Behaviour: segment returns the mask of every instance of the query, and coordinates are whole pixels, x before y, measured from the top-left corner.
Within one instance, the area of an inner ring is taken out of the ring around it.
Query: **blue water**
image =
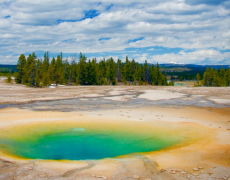
[[[101,131],[92,129],[88,129],[84,127],[79,127],[73,128],[63,132],[50,133],[42,135],[38,133],[36,133],[25,138],[0,139],[0,148],[7,152],[9,154],[15,155],[19,157],[33,159],[46,159],[59,160],[63,159],[74,160],[83,160],[96,159],[109,158],[132,153],[137,153],[155,151],[169,147],[178,143],[179,141],[178,137],[174,136],[169,137],[164,137],[160,134],[156,134],[153,132],[140,134],[138,133],[130,133],[130,131],[118,130],[114,130]]]
[[[174,86],[187,86],[185,84],[181,83],[174,83]]]

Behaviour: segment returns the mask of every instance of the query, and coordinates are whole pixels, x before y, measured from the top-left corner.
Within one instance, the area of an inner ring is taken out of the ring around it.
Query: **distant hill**
[[[225,69],[230,68],[230,65],[202,65],[190,64],[186,64],[178,63],[180,64],[174,63],[169,63],[167,64],[159,64],[161,70],[163,74],[167,74],[167,77],[174,78],[174,80],[195,80],[196,75],[199,73],[201,77],[202,80],[203,76],[203,75],[207,67],[211,68],[212,66],[214,70],[216,69],[220,70],[222,66]]]
[[[12,73],[13,72],[17,71],[17,65],[1,65],[0,63],[0,71],[3,72],[8,72],[11,68]]]

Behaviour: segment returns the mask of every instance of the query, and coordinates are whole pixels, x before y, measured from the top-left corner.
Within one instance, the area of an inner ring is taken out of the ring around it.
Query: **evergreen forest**
[[[224,86],[230,86],[230,70],[229,66],[226,70],[222,67],[219,71],[216,68],[215,70],[212,68],[207,67],[205,72],[203,74],[203,78],[199,84],[200,76],[201,75],[197,74],[196,79],[197,79],[197,83],[198,85],[209,86],[213,86],[217,87]]]
[[[134,59],[130,61],[127,56],[125,62],[123,62],[119,59],[116,61],[112,58],[100,60],[98,63],[95,57],[91,60],[86,58],[87,57],[83,54],[81,52],[77,61],[76,55],[72,57],[70,63],[67,59],[63,60],[62,53],[55,58],[49,59],[49,52],[45,52],[43,60],[37,58],[34,52],[27,57],[23,54],[21,54],[18,60],[17,67],[18,70],[15,74],[15,79],[16,83],[23,84],[28,86],[39,87],[44,87],[48,86],[52,84],[59,84],[66,85],[64,84],[75,85],[117,85],[118,82],[131,85],[162,85],[166,86],[169,85],[173,85],[173,82],[168,83],[167,80],[166,75],[163,75],[158,64],[156,66],[148,64],[146,60],[144,64],[140,64],[134,60]]]

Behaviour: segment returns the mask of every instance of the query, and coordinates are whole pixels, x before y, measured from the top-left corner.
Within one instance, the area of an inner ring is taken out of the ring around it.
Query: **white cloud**
[[[172,62],[190,64],[202,64],[206,65],[209,64],[216,65],[223,64],[223,61],[225,61],[225,64],[230,64],[230,54],[229,52],[221,53],[220,51],[212,49],[204,49],[202,50],[198,50],[190,52],[181,51],[177,54],[173,53],[160,55],[155,55],[149,58],[153,62],[157,60],[160,63],[165,63]]]
[[[16,60],[17,61],[19,56],[15,56],[9,55],[6,56],[0,55],[0,59],[4,59],[4,61],[0,61],[0,64],[15,64]]]
[[[151,48],[146,51],[154,51],[156,49],[153,48]]]
[[[85,1],[81,0],[66,1],[50,0],[34,0],[36,1],[24,0],[4,1],[0,0],[0,54],[4,57],[9,54],[13,55],[27,52],[40,51],[45,51],[70,53],[79,52],[90,53],[109,52],[120,51],[122,57],[122,52],[127,48],[132,48],[160,46],[171,48],[196,49],[197,53],[201,51],[208,51],[213,48],[219,50],[226,49],[230,49],[229,33],[230,9],[227,7],[228,1],[224,4],[218,3],[217,5],[201,3],[189,4],[185,1],[181,0],[145,0],[141,1],[133,0],[129,0],[125,1],[121,0],[114,1],[104,0],[100,1],[94,0]],[[100,15],[91,19],[80,20],[85,17],[84,11],[97,10]],[[193,62],[197,63],[205,58],[216,60],[215,54],[206,53],[200,54],[203,58],[199,58]],[[143,52],[138,57],[140,61],[149,57]],[[57,20],[79,20],[75,22],[65,22],[58,24]],[[134,42],[127,43],[131,40],[140,38],[144,36],[144,39]],[[0,63],[5,63],[8,59],[1,58]],[[100,38],[112,38],[105,41],[99,41]],[[163,58],[164,55],[156,55],[155,57]],[[165,52],[165,59],[170,53]],[[106,8],[113,3],[110,10]],[[186,59],[180,59],[186,63]],[[7,16],[11,16],[8,18],[3,18]],[[175,54],[175,58],[179,55]],[[15,58],[14,62],[18,61]]]

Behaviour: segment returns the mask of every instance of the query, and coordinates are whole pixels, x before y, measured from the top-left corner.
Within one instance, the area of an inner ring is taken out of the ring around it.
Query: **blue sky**
[[[71,61],[72,54],[81,52],[86,54],[87,58],[91,58],[95,57],[99,60],[105,58],[113,57],[116,61],[118,59],[125,60],[126,56],[141,63],[146,60],[150,63],[164,63],[173,62],[189,64],[230,64],[230,0],[125,0],[127,1],[119,0],[114,1],[108,0],[83,0],[67,0],[63,1],[59,0],[0,0],[0,64],[16,64],[20,54],[28,55],[29,53],[36,52],[38,58],[42,58],[45,51],[49,51],[51,57],[56,56],[62,51],[64,57]]]

